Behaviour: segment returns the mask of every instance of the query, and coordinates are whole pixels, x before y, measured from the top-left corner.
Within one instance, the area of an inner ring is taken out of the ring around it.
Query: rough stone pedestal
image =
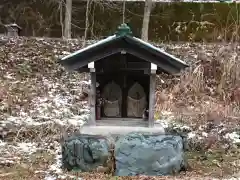
[[[108,137],[90,135],[82,134],[78,134],[80,135],[75,135],[65,140],[63,144],[62,145],[62,164],[64,169],[71,170],[75,169],[79,171],[86,172],[90,172],[96,169],[100,166],[104,167],[107,163],[108,160],[111,156],[111,150],[113,141],[112,140],[107,138]]]
[[[182,138],[180,136],[164,135],[157,135],[142,133],[131,133],[122,137],[116,142],[115,147],[116,168],[115,175],[118,176],[124,176],[147,175],[153,175],[157,176],[164,175],[170,175],[178,172],[186,166],[186,162],[184,158]]]

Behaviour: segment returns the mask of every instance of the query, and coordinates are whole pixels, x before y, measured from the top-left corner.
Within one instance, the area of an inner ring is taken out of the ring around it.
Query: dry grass
[[[175,176],[153,177],[140,176],[136,177],[116,177],[109,174],[101,173],[97,172],[93,173],[65,172],[65,175],[73,176],[91,180],[91,179],[100,180],[121,180],[125,179],[132,180],[138,180],[154,179],[158,180],[171,179],[192,179],[196,178],[198,179],[206,177],[212,177],[209,179],[216,178],[220,178],[229,176],[236,172],[240,170],[237,164],[240,158],[239,150],[236,149],[225,155],[221,150],[214,150],[210,152],[188,152],[186,155],[189,161],[190,167],[191,167],[187,172],[183,172],[179,175]],[[47,153],[43,152],[33,154],[30,158],[31,163],[22,162],[19,164],[14,165],[16,166],[2,168],[0,172],[0,179],[5,180],[40,180],[44,179],[45,175],[42,173],[36,173],[36,171],[40,170],[44,171],[48,169],[48,165],[53,162],[53,157]],[[69,177],[68,179],[74,179]]]
[[[54,156],[46,152],[37,152],[33,154],[26,160],[22,160],[20,163],[16,163],[16,164],[12,166],[6,167],[1,168],[0,173],[0,179],[3,180],[25,180],[29,179],[34,180],[40,180],[44,179],[45,175],[40,173],[41,174],[36,173],[36,171],[43,171],[43,172],[48,169],[49,164],[52,164],[54,161]]]
[[[199,119],[199,116],[202,116],[201,120],[214,120],[218,121],[225,120],[230,120],[239,123],[240,117],[240,68],[239,47],[235,45],[235,47],[224,47],[215,52],[213,56],[206,56],[206,52],[200,52],[198,55],[197,62],[186,71],[180,74],[179,78],[174,78],[164,75],[158,76],[165,81],[165,84],[159,83],[158,90],[156,94],[157,99],[156,106],[157,113],[165,110],[174,112],[185,116],[186,120],[195,116]]]

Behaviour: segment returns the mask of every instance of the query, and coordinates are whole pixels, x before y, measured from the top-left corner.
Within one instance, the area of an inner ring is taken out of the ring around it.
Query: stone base
[[[146,127],[134,127],[128,126],[130,127],[124,126],[125,127],[121,126],[83,126],[80,130],[81,133],[84,134],[98,135],[109,136],[113,136],[111,137],[126,135],[129,133],[136,132],[146,133],[157,134],[165,134],[164,128],[162,127],[157,127],[157,126],[152,128]]]
[[[120,176],[143,175],[153,175],[157,176],[174,174],[178,172],[183,168],[186,167],[186,162],[184,158],[183,147],[183,140],[180,136],[168,135],[164,135],[163,132],[155,128],[147,128],[145,129],[129,127],[120,128],[114,127],[99,127],[94,126],[83,128],[84,132],[89,134],[81,134],[75,135],[65,140],[62,146],[62,158],[63,168],[70,170],[75,169],[84,172],[96,171],[100,167],[110,167],[111,171],[116,167],[115,171],[115,175]],[[110,135],[108,138],[102,134]],[[95,134],[101,134],[103,135],[93,135]]]
[[[144,133],[131,133],[127,135],[120,138],[115,144],[115,155],[116,167],[115,176],[132,176],[141,175],[156,176],[171,175],[177,173],[181,170],[186,168],[187,164],[184,156],[183,147],[183,142],[181,136],[165,135],[155,135]]]
[[[112,155],[112,151],[111,153],[112,148],[113,140],[102,136],[96,136],[81,134],[77,135],[75,135],[65,140],[63,144],[62,145],[62,164],[64,169],[71,170],[76,169],[79,171],[86,172],[90,172],[96,169],[100,166],[102,167],[107,166],[108,166],[108,161],[111,157]]]

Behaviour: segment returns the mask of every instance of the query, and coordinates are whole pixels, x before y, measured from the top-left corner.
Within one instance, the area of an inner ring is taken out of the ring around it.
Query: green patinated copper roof
[[[126,24],[124,23],[120,25],[120,27],[119,25],[115,34],[117,36],[132,35],[132,33],[131,28]]]
[[[85,66],[90,62],[96,61],[121,52],[124,50],[128,53],[155,64],[166,72],[174,74],[174,73],[178,72],[183,69],[189,66],[186,63],[178,58],[151,44],[133,36],[131,29],[127,24],[121,24],[117,29],[114,35],[108,37],[86,47],[68,55],[62,58],[59,62],[64,66],[71,70],[76,70]]]

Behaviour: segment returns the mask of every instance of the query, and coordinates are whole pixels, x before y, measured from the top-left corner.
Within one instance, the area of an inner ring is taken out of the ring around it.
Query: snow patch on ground
[[[178,132],[181,134],[187,135],[186,136],[188,140],[200,140],[205,139],[213,135],[218,136],[218,137],[221,136],[228,141],[229,141],[233,144],[240,144],[240,133],[234,132],[236,131],[228,132],[228,131],[225,124],[221,123],[219,125],[215,125],[209,132],[207,132],[207,128],[208,124],[203,125],[199,126],[197,130],[193,130],[193,128],[191,127],[176,121],[174,115],[170,112],[165,111],[161,113],[160,119],[156,120],[156,122],[155,123],[161,126],[166,130],[164,131],[169,131],[169,129],[172,131]]]
[[[190,132],[189,134],[188,132],[187,138],[190,139],[195,138],[196,137],[196,133],[192,132]]]
[[[63,173],[62,172],[61,165],[62,159],[61,150],[60,143],[58,147],[56,150],[56,152],[55,163],[50,166],[49,170],[54,173],[59,174]]]
[[[87,101],[83,101],[79,99],[82,91],[82,87],[85,86],[86,82],[76,81],[72,80],[70,84],[62,84],[48,79],[44,77],[42,79],[42,88],[46,90],[45,96],[38,96],[32,99],[29,109],[25,110],[20,108],[16,115],[11,115],[5,114],[0,123],[0,137],[6,137],[9,131],[16,132],[21,131],[21,127],[26,128],[24,129],[34,127],[45,125],[49,125],[55,124],[66,127],[72,126],[81,128],[80,127],[85,124],[89,117],[90,112]]]
[[[56,180],[56,177],[49,175],[48,175],[43,179],[46,180]]]
[[[36,143],[23,143],[25,142],[19,143],[15,143],[1,142],[0,151],[0,165],[6,166],[4,165],[6,165],[18,163],[22,158],[30,155],[34,153],[41,148],[37,148]]]
[[[55,156],[54,163],[50,165],[48,169],[50,170],[47,173],[47,177],[46,175],[45,179],[75,179],[81,180],[83,179],[75,176],[69,175],[68,175],[65,173],[63,171],[61,167],[62,165],[62,160],[61,147],[59,143],[58,147],[57,145],[55,151]]]
[[[3,146],[5,146],[7,143],[0,140],[0,147]]]
[[[27,143],[21,142],[23,143],[18,143],[17,146],[21,152],[30,154],[34,153],[39,149],[37,148],[35,143]]]
[[[225,136],[226,140],[227,139],[233,140],[231,141],[235,144],[240,144],[240,134],[237,133],[237,132],[233,132],[231,133],[227,133]]]
[[[61,168],[61,147],[58,136],[60,136],[62,132],[57,132],[56,137],[47,133],[55,129],[55,125],[61,126],[64,130],[68,127],[72,127],[78,129],[85,124],[89,117],[90,112],[87,101],[83,101],[79,98],[81,94],[83,86],[87,86],[89,82],[84,82],[80,81],[76,78],[70,82],[66,83],[60,83],[43,77],[41,83],[41,87],[46,92],[44,96],[37,96],[33,98],[27,111],[22,108],[17,109],[16,113],[12,115],[5,114],[0,122],[0,147],[0,166],[11,166],[15,164],[19,164],[23,159],[29,160],[29,156],[39,151],[46,151],[50,154],[54,155],[55,159],[53,164],[49,165],[48,169],[43,171],[39,170],[34,173],[39,174],[44,174],[46,180],[59,179],[76,179],[76,177],[65,175]],[[22,139],[18,136],[23,130],[30,133],[37,128],[41,132],[43,137],[35,137],[42,140],[41,142],[28,139],[28,135]],[[13,140],[9,141],[6,138],[10,137],[11,136]],[[7,77],[14,80],[15,76],[11,76]],[[0,107],[0,108],[7,104],[7,102]],[[74,130],[70,129],[70,133]]]

